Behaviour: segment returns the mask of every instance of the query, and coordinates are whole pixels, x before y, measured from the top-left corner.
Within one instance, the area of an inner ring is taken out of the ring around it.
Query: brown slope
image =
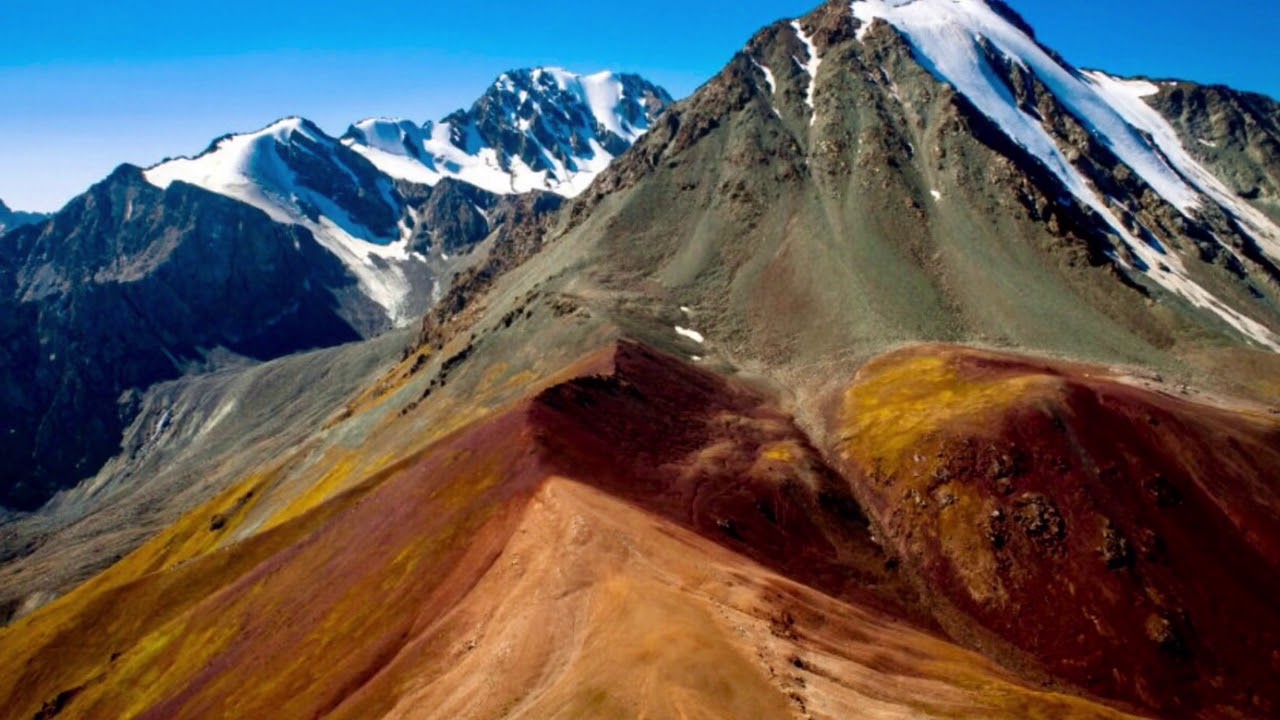
[[[1062,718],[1128,717],[1074,698],[1030,690],[982,657],[960,650],[889,615],[835,599],[782,578],[711,541],[605,493],[576,482],[553,478],[539,490],[499,561],[468,596],[387,669],[341,707],[334,717],[441,718],[868,718],[935,717],[1023,718],[1037,714]]]
[[[838,416],[840,456],[874,519],[934,603],[935,615],[949,633],[1015,667],[1045,672],[1104,696],[1135,702],[1167,717],[1262,717],[1280,709],[1280,617],[1273,608],[1280,587],[1280,492],[1273,475],[1280,462],[1280,419],[1260,408],[1210,406],[1135,387],[1099,368],[959,349],[924,347],[892,354],[865,366],[845,395]]]

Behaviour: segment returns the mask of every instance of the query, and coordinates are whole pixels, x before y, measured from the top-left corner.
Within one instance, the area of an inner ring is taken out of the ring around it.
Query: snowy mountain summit
[[[1201,254],[1255,255],[1280,263],[1280,226],[1233,192],[1189,151],[1170,122],[1146,101],[1160,92],[1160,86],[1144,80],[1127,80],[1077,69],[1038,42],[1029,25],[1001,0],[852,0],[852,14],[859,22],[858,39],[863,41],[878,23],[888,23],[909,42],[920,64],[937,78],[953,87],[1034,160],[1052,173],[1075,201],[1095,214],[1122,243],[1113,256],[1124,269],[1139,272],[1193,305],[1210,312],[1262,346],[1280,351],[1280,337],[1203,286],[1177,254],[1168,251],[1168,233],[1134,220],[1161,207],[1172,209],[1187,223],[1210,225]],[[1153,196],[1143,201],[1140,192],[1128,203],[1102,188],[1117,183],[1094,172],[1078,158],[1093,156],[1088,147],[1073,148],[1055,120],[1078,123],[1088,138],[1129,170]],[[1241,234],[1238,248],[1220,239],[1225,228]]]
[[[167,160],[145,171],[146,181],[163,189],[179,181],[244,202],[263,211],[275,222],[304,227],[348,268],[362,293],[391,324],[403,325],[419,317],[457,262],[440,242],[440,224],[466,222],[468,243],[484,237],[492,227],[495,197],[542,191],[570,197],[583,191],[608,164],[632,145],[673,101],[666,91],[638,76],[609,73],[578,75],[559,69],[518,70],[502,74],[469,110],[459,110],[438,123],[377,119],[358,122],[341,138],[332,137],[308,120],[291,116],[257,131],[223,136],[197,156]],[[446,179],[453,180],[444,193],[434,191]],[[475,192],[458,187],[458,182],[479,188]]]
[[[498,194],[544,190],[567,196],[579,195],[612,160],[632,145],[673,101],[665,90],[636,75],[607,72],[581,76],[556,67],[512,71],[502,74],[469,110],[459,110],[437,123],[428,122],[421,126],[405,120],[369,119],[353,125],[343,137],[343,142],[392,177],[430,185],[451,176]]]

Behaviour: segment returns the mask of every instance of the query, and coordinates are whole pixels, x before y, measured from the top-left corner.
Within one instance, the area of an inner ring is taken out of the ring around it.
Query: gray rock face
[[[1159,92],[1149,99],[1150,103],[1176,127],[1185,146],[1240,197],[1252,202],[1280,223],[1280,103],[1264,95],[1239,91],[1221,85],[1207,86],[1178,81],[1159,83]]]
[[[573,206],[575,216],[590,218],[602,197],[640,186],[615,224],[636,232],[611,232],[613,263],[643,273],[645,263],[671,262],[661,277],[732,281],[707,296],[740,297],[763,306],[742,312],[741,342],[760,348],[765,337],[798,354],[826,345],[879,345],[879,341],[964,338],[1104,357],[1149,359],[1174,346],[1206,342],[1270,350],[1280,337],[1280,277],[1275,273],[1277,228],[1217,189],[1216,166],[1192,167],[1196,157],[1169,159],[1196,141],[1154,134],[1127,121],[1151,107],[1138,84],[1080,72],[1024,34],[1015,43],[1020,52],[1039,53],[1033,62],[1007,54],[1020,25],[998,12],[982,15],[1003,35],[958,48],[1008,113],[994,117],[925,57],[915,39],[886,21],[860,22],[847,3],[832,2],[795,24],[783,21],[762,31],[726,69],[689,100],[677,104]],[[1148,163],[1135,168],[1079,109],[1085,102],[1073,93],[1094,93],[1117,139]],[[826,326],[760,320],[780,308],[811,308],[816,304],[833,315]],[[1012,117],[1053,151],[1035,152],[1004,125]],[[1183,206],[1161,194],[1164,185],[1187,184],[1190,201]],[[821,62],[815,77],[808,71],[810,43]],[[937,2],[939,12],[980,5]],[[1255,152],[1266,154],[1260,119]],[[1248,169],[1265,177],[1265,158]]]

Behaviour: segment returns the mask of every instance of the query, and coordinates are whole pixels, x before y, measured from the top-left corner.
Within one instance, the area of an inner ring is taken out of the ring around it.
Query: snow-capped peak
[[[416,312],[409,302],[415,263],[425,262],[409,250],[409,228],[417,222],[415,212],[396,180],[432,186],[448,176],[498,194],[547,189],[567,196],[581,192],[611,161],[639,138],[672,101],[667,92],[637,76],[607,72],[579,76],[557,67],[505,72],[469,110],[456,112],[438,123],[379,118],[356,122],[341,139],[333,138],[305,118],[287,116],[253,132],[223,136],[198,156],[167,160],[145,171],[147,181],[163,189],[182,181],[260,208],[276,221],[305,227],[355,274],[365,295],[383,307],[393,323],[409,322]]]
[[[456,112],[439,122],[419,126],[404,120],[376,119],[359,122],[343,136],[343,142],[392,177],[431,185],[445,177],[454,177],[493,192],[505,193],[546,190],[569,196],[579,194],[617,156],[637,140],[672,101],[667,92],[637,76],[610,72],[581,75],[553,67],[504,72],[469,110]]]
[[[400,271],[385,272],[386,260],[407,258],[407,247],[400,241],[398,224],[404,212],[404,202],[388,179],[367,162],[304,118],[291,117],[277,121],[257,131],[221,137],[197,157],[168,160],[145,171],[147,181],[163,189],[179,181],[239,200],[265,211],[274,221],[306,227],[321,244],[340,258],[360,281],[365,294],[384,307],[392,321],[405,322],[401,306],[410,284]]]
[[[1065,109],[1167,202],[1189,216],[1200,207],[1206,194],[1216,196],[1214,189],[1196,181],[1204,173],[1186,165],[1191,156],[1180,149],[1175,135],[1155,126],[1159,115],[1142,112],[1131,102],[1132,93],[1102,77],[1083,74],[1041,46],[1027,28],[1002,2],[983,0],[852,0],[852,13],[862,23],[857,36],[862,41],[876,20],[888,22],[908,39],[921,63],[939,79],[951,85],[1016,142],[1047,167],[1079,202],[1097,213],[1145,266],[1147,275],[1167,289],[1212,312],[1262,344],[1280,350],[1280,339],[1256,322],[1229,307],[1190,278],[1175,256],[1159,252],[1129,231],[1082,172],[1070,162],[1042,118],[1020,107],[995,64],[1003,60],[1033,74]],[[1271,253],[1280,259],[1280,244],[1263,242]],[[1223,207],[1237,217],[1243,211],[1236,202]],[[1179,147],[1160,147],[1166,141]]]

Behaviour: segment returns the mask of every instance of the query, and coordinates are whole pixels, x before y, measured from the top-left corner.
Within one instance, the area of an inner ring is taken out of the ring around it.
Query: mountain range
[[[805,16],[766,25],[693,95],[677,102],[637,78],[533,70],[502,75],[471,110],[432,124],[365,120],[335,140],[301,119],[218,141],[201,157],[118,171],[47,222],[5,234],[0,250],[10,467],[42,469],[5,502],[24,511],[0,525],[0,691],[9,717],[723,717],[1246,718],[1280,713],[1280,486],[1280,103],[1229,88],[1079,69],[1039,41],[1032,26],[1001,0],[831,0]],[[421,305],[396,305],[395,271],[435,289]],[[118,420],[90,451],[61,449],[115,412]],[[343,248],[366,248],[371,270],[361,277]],[[230,237],[251,263],[218,257]],[[52,381],[44,357],[72,353]]]
[[[168,160],[145,170],[125,165],[47,220],[12,230],[0,252],[0,299],[8,311],[2,382],[10,411],[0,444],[0,505],[31,510],[61,490],[94,474],[115,451],[134,410],[127,398],[161,381],[235,362],[259,361],[374,336],[417,319],[443,292],[451,276],[483,254],[485,238],[501,236],[514,218],[550,211],[575,192],[648,128],[671,101],[667,92],[636,76],[602,73],[584,77],[551,69],[506,72],[469,109],[418,129],[403,121],[363,121],[338,140],[300,117],[280,120],[257,132],[224,136],[197,157]],[[387,127],[429,138],[425,145],[387,144]]]

